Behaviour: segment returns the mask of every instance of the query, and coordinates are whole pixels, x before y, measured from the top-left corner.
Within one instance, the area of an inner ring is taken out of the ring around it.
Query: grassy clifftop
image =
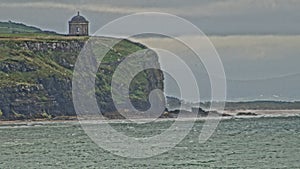
[[[0,105],[1,119],[20,119],[47,118],[59,116],[71,116],[76,115],[73,107],[71,89],[71,82],[74,66],[77,58],[88,37],[44,36],[40,36],[36,34],[29,36],[3,36],[0,39]],[[107,115],[115,112],[115,108],[112,102],[110,91],[110,84],[112,75],[117,66],[127,56],[146,47],[140,44],[134,43],[127,40],[122,40],[111,49],[104,58],[103,63],[99,68],[96,80],[96,94],[98,103]],[[139,109],[147,108],[148,104],[148,94],[154,88],[158,88],[163,89],[163,77],[162,73],[156,70],[148,70],[139,73],[130,86],[131,98],[134,105]],[[152,60],[154,64],[158,64],[158,60],[156,54],[150,51],[146,54],[140,56],[141,62],[146,59]],[[117,39],[107,38],[100,38],[103,45],[99,48],[106,48],[106,44]]]
[[[7,22],[0,22],[0,33],[2,36],[6,36],[18,34],[34,34],[32,33],[39,34],[49,34],[53,35],[57,33],[53,32],[47,31],[44,31],[39,28],[31,26],[26,25],[21,23],[17,23],[9,21]]]

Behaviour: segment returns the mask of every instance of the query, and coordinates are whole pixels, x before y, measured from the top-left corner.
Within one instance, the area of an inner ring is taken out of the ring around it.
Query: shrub
[[[41,114],[42,118],[49,119],[51,119],[53,117],[45,112],[44,112]]]

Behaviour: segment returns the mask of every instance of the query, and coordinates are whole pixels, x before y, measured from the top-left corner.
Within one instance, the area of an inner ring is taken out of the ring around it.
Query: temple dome
[[[88,22],[83,16],[82,17],[78,11],[78,14],[72,18],[70,22],[75,23],[88,23]]]

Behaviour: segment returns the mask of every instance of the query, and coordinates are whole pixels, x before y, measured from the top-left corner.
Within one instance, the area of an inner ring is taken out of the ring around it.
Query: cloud
[[[90,4],[84,5],[86,4],[81,5],[77,5],[64,3],[42,2],[26,2],[24,3],[1,3],[0,5],[1,7],[10,8],[59,8],[69,10],[79,9],[80,10],[86,10],[96,12],[101,12],[120,13],[130,13],[130,11],[138,11],[138,9],[122,8],[113,6],[105,5],[98,6],[96,5]]]
[[[89,3],[77,5],[75,4],[60,3],[46,2],[24,2],[22,3],[0,3],[0,7],[5,8],[46,8],[44,9],[53,8],[58,8],[62,9],[71,10],[73,11],[75,9],[80,10],[84,10],[92,12],[115,13],[113,14],[128,14],[142,12],[167,12],[177,14],[185,14],[184,10],[180,10],[173,8],[149,7],[137,7],[131,6],[133,7],[125,6],[118,6],[109,4]]]
[[[270,58],[274,59],[275,58],[284,58],[288,56],[282,54],[285,50],[286,52],[295,50],[300,52],[298,48],[300,45],[300,36],[282,36],[266,35],[260,36],[238,35],[233,36],[209,36],[210,40],[217,49],[224,50],[231,50],[232,52],[237,51],[243,50],[242,55],[238,57],[245,57],[245,59],[250,60],[263,59]],[[153,44],[161,42],[169,48],[173,46],[174,49],[179,48],[176,46],[174,46],[175,41],[170,39],[164,38],[141,38],[139,39],[134,39],[145,43]],[[183,37],[191,40],[196,42],[199,37],[191,36],[187,36]],[[266,54],[262,56],[264,57],[260,57],[262,52]],[[201,46],[201,44],[198,45]],[[179,45],[181,44],[176,44]]]
[[[146,1],[144,6],[138,6],[133,3],[129,1],[127,6],[122,6],[113,4],[109,2],[97,2],[74,3],[52,2],[48,1],[40,2],[12,2],[0,3],[0,6],[4,8],[59,8],[73,11],[74,9],[91,11],[92,12],[102,12],[120,14],[127,14],[141,12],[164,12],[171,13],[177,15],[199,17],[212,16],[216,16],[233,15],[243,13],[252,13],[258,10],[265,10],[270,11],[283,8],[298,8],[300,4],[300,1],[292,0],[281,1],[279,0],[245,0],[241,1],[235,0],[228,0],[226,1],[211,1],[207,3],[203,3],[196,1],[188,3],[188,2],[183,6],[178,6],[174,5],[170,7],[162,7],[158,4],[155,8]],[[175,4],[176,4],[176,1],[171,1]]]
[[[292,75],[299,74],[299,66],[300,58],[298,57],[300,52],[299,45],[300,47],[300,36],[246,36],[210,36],[209,38],[217,50],[223,62],[226,72],[228,78],[238,80],[250,80],[265,79],[288,76]],[[184,56],[189,55],[187,49],[177,42],[171,39],[147,38],[143,39],[135,39],[135,40],[145,44],[150,47],[154,47],[159,46],[164,49],[169,49],[172,51],[176,51]],[[184,37],[189,38],[196,41],[195,36]],[[204,46],[206,44],[197,44],[200,46]],[[208,55],[203,57],[209,57]]]
[[[146,6],[142,7],[134,6],[135,5],[130,6],[130,1],[127,6],[119,6],[110,4],[100,3],[94,3],[76,4],[72,4],[57,2],[9,2],[7,3],[0,3],[0,6],[4,8],[59,8],[68,10],[72,10],[76,9],[81,10],[85,10],[93,12],[101,12],[121,14],[125,14],[141,12],[168,12],[173,14],[189,16],[198,16],[196,15],[207,16],[216,15],[222,11],[219,9],[223,9],[232,7],[231,3],[213,3],[205,5],[204,6],[200,4],[199,5],[191,4],[183,7],[175,8],[152,7]]]

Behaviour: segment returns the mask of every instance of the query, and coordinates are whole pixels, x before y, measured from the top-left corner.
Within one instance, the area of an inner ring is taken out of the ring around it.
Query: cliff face
[[[75,63],[78,56],[86,41],[85,39],[77,39],[61,38],[59,39],[28,39],[0,40],[0,118],[3,119],[21,119],[46,118],[60,116],[72,116],[76,115],[72,101],[72,75]],[[116,112],[115,108],[112,102],[110,91],[110,84],[112,75],[117,66],[126,56],[131,54],[146,47],[142,45],[123,40],[112,48],[104,58],[105,64],[100,65],[97,75],[95,88],[98,104],[107,116]],[[150,106],[147,99],[150,91],[156,88],[163,89],[163,73],[157,70],[147,70],[138,74],[130,86],[130,97],[135,107],[141,110],[146,109]],[[152,64],[158,64],[158,59],[154,51],[150,51],[141,56],[141,61],[147,58],[151,58],[155,62]],[[102,38],[102,47],[106,47],[106,42],[113,40],[109,38]]]

